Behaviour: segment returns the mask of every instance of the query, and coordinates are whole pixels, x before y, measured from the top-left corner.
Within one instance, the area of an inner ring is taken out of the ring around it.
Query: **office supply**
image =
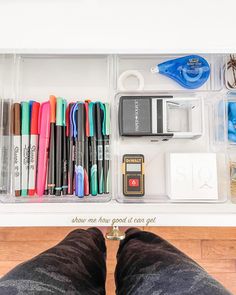
[[[148,96],[145,95],[141,96],[131,96],[128,95],[120,97],[119,106],[119,131],[121,136],[152,136],[154,140],[158,141],[159,140],[166,141],[172,138],[197,138],[201,136],[203,132],[203,102],[201,98],[191,97],[178,97],[158,95]]]
[[[140,197],[144,196],[145,190],[144,169],[144,155],[140,154],[125,154],[123,157],[122,171],[123,177],[123,192],[124,196],[131,197]]]
[[[135,70],[129,70],[124,72],[119,76],[118,83],[118,90],[120,91],[131,90],[129,89],[127,89],[124,84],[125,84],[125,81],[129,79],[127,78],[134,77],[137,79],[138,83],[138,87],[136,89],[132,89],[133,90],[140,91],[144,89],[144,79],[142,75],[139,71]]]
[[[14,103],[13,106],[12,110],[13,124],[13,131],[14,139],[13,137],[14,145],[13,149],[14,153],[13,155],[14,169],[14,184],[15,196],[19,197],[21,194],[21,104],[19,103]]]
[[[36,191],[38,196],[42,196],[44,193],[46,185],[47,174],[48,160],[49,139],[50,137],[50,103],[49,101],[41,104],[40,110],[39,113],[39,121],[38,125],[39,129],[39,140],[38,161],[37,180]]]
[[[210,200],[218,199],[218,189],[217,166],[217,161],[215,153],[170,153],[166,155],[166,183],[167,195],[173,200],[190,199],[197,200],[201,199]]]
[[[63,99],[61,98],[57,98],[56,109],[56,177],[55,190],[55,194],[56,196],[60,196],[61,195],[62,185],[62,137],[63,121],[63,117],[64,117],[63,113],[65,112],[64,103]]]
[[[36,180],[37,164],[38,144],[38,119],[40,104],[37,102],[33,102],[31,108],[31,112],[30,119],[31,117],[30,128],[30,141],[29,162],[29,176],[28,189],[28,193],[31,197],[35,194]]]
[[[234,54],[230,54],[230,59],[227,64],[227,71],[228,75],[226,77],[226,83],[225,83],[227,87],[231,89],[235,89],[236,87],[236,59]]]
[[[96,124],[97,144],[97,159],[98,179],[98,193],[100,194],[104,193],[104,178],[103,159],[103,142],[102,123],[103,121],[105,116],[104,111],[104,107],[102,103],[98,102],[95,103],[96,117]]]
[[[63,112],[63,116],[62,139],[62,193],[63,195],[67,195],[68,191],[68,171],[67,152],[67,147],[66,128],[66,112],[67,104],[65,99],[63,99],[63,105],[64,107]]]
[[[10,129],[11,123],[10,119],[11,117],[11,100],[7,99],[0,99],[0,154],[0,194],[4,194],[5,195],[9,193],[10,192],[11,184],[11,168],[13,168],[9,164],[11,161],[11,149],[9,148],[11,144],[11,127]]]
[[[84,197],[84,152],[85,130],[85,112],[84,103],[80,102],[79,102],[77,103],[76,103],[73,109],[73,122],[74,128],[73,128],[75,144],[75,195],[79,197]]]
[[[236,163],[231,161],[230,166],[230,178],[231,190],[231,194],[234,199],[236,196]]]
[[[228,102],[228,137],[229,141],[234,142],[236,142],[236,102],[232,101],[233,102]]]
[[[103,119],[103,127],[102,127],[104,139],[104,191],[107,195],[109,193],[110,187],[110,164],[110,144],[109,140],[110,132],[110,106],[107,102],[106,104],[105,102],[104,107],[105,108],[104,113],[105,115]]]
[[[202,57],[198,55],[190,55],[163,62],[150,70],[154,73],[159,73],[168,77],[174,80],[178,83],[183,87],[189,89],[193,89],[201,87],[208,79],[210,74],[210,67],[207,61]]]
[[[21,187],[21,196],[27,196],[28,194],[28,190],[29,170],[29,157],[30,137],[30,106],[29,102],[22,102],[21,105],[21,141],[22,145],[21,154],[21,161],[22,167],[21,172],[22,170]]]
[[[93,102],[89,102],[89,124],[90,142],[91,146],[90,147],[90,161],[91,165],[90,170],[90,194],[94,196],[97,195],[98,191],[98,187],[97,170],[97,153],[96,142],[97,138],[96,129],[96,122],[95,105]]]
[[[55,193],[55,164],[56,166],[55,157],[55,153],[56,155],[55,148],[56,150],[55,141],[55,133],[56,113],[56,97],[52,95],[51,95],[49,99],[50,103],[50,134],[49,153],[48,171],[47,180],[47,187],[49,195],[54,195]]]
[[[67,119],[66,127],[67,141],[68,147],[67,147],[68,167],[68,195],[72,195],[74,192],[74,149],[73,130],[73,122],[72,118],[73,112],[72,113],[74,104],[72,103],[70,103],[67,108],[66,111],[66,121]]]
[[[84,105],[85,107],[85,134],[84,153],[84,195],[87,196],[88,196],[90,192],[89,187],[89,148],[89,105],[89,101],[85,101]]]

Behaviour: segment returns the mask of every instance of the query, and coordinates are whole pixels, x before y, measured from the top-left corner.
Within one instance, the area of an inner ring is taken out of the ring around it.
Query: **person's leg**
[[[141,231],[137,229],[129,229],[126,233],[126,238],[121,243],[117,255],[117,264],[115,276],[117,289],[115,294],[122,295],[149,295],[153,294],[158,295],[162,294],[169,295],[223,295],[230,294],[223,286],[207,274],[202,267],[166,241],[152,233]]]
[[[54,247],[44,252],[32,259],[16,267],[3,277],[0,281],[0,295],[31,294],[41,294],[45,295],[50,294],[84,294],[88,295],[99,294],[105,294],[106,264],[106,251],[105,240],[101,232],[95,228],[91,228],[87,230],[76,230],[68,234],[66,238]]]

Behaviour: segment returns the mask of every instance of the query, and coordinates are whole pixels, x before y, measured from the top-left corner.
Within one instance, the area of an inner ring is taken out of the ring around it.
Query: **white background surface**
[[[181,53],[194,52],[234,52],[236,48],[236,39],[234,35],[236,0],[115,0],[23,0],[0,0],[0,50],[3,52],[7,50],[14,51],[48,52],[53,51],[66,52],[143,52],[168,53],[177,52]]]

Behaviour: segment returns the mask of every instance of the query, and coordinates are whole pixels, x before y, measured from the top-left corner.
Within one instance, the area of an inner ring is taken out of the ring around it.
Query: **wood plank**
[[[205,259],[236,259],[236,241],[222,240],[203,240],[202,243],[202,258]]]
[[[116,265],[116,255],[118,250],[119,244],[119,242],[117,241],[108,241],[107,239],[106,243],[107,247],[107,272],[110,273],[114,273]]]
[[[115,295],[115,287],[114,274],[110,273],[107,274],[106,283],[106,294],[109,295]]]
[[[236,240],[236,227],[182,227],[144,227],[144,230],[152,232],[158,235],[167,240],[172,239],[205,239],[210,240],[214,239],[221,240],[227,239],[228,240]]]
[[[32,227],[6,228],[0,227],[0,241],[45,241],[50,240],[50,241],[54,240],[59,242],[60,240],[64,239],[67,234],[77,228],[75,227]]]
[[[173,239],[169,240],[170,243],[184,253],[193,259],[201,259],[201,241],[199,240],[171,240]]]
[[[49,248],[50,248],[56,244],[58,242],[52,241],[31,241],[21,242],[15,241],[17,242],[11,241],[13,242],[0,242],[0,261],[7,261],[5,260],[14,261],[24,261],[29,259],[39,254]]]
[[[212,272],[211,275],[218,281],[227,289],[231,292],[233,293],[231,294],[236,294],[236,273],[218,273]]]
[[[229,260],[223,259],[225,260],[209,259],[199,259],[195,261],[204,268],[208,273],[210,272],[229,273],[236,272],[236,263],[234,259]]]

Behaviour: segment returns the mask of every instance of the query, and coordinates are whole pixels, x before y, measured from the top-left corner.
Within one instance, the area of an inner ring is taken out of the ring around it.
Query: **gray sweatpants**
[[[62,241],[54,247],[40,254],[34,258],[24,263],[19,265],[3,277],[0,281],[0,295],[27,294],[37,295],[58,294],[83,294],[87,295],[100,294],[105,294],[106,264],[106,249],[104,237],[98,229],[94,228],[86,230],[79,229],[72,232]],[[121,242],[117,255],[117,265],[115,275],[116,286],[118,295],[162,295],[183,295],[187,294],[202,295],[223,295],[230,294],[223,286],[211,277],[195,262],[166,241],[152,233],[141,231],[137,229],[129,229],[126,233],[126,238]]]

